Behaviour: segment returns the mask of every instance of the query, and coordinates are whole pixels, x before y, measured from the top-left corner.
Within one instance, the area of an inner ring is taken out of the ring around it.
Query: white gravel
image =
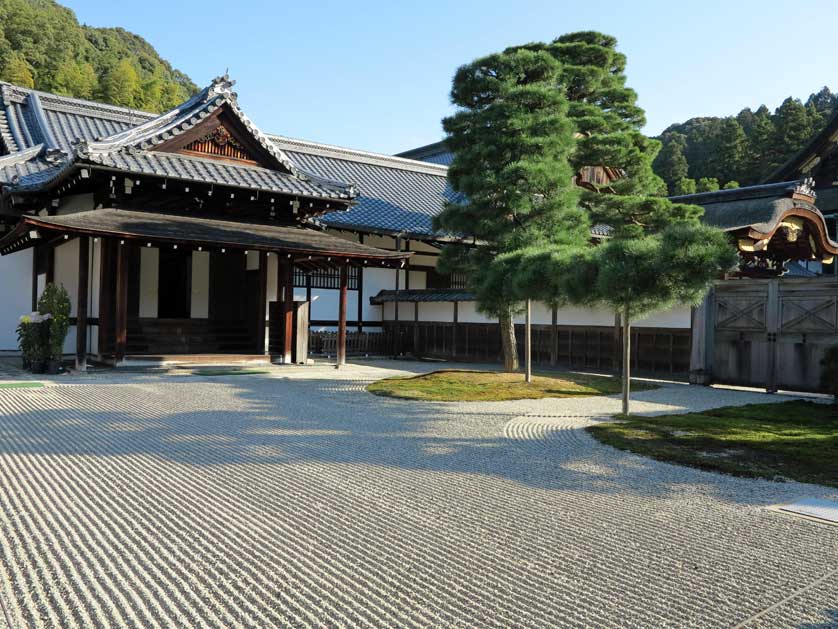
[[[431,366],[387,361],[336,370],[324,367],[275,369],[270,375],[205,378],[125,374],[71,378],[41,389],[0,389],[0,599],[12,626],[265,627],[269,626],[388,627],[729,627],[838,627],[838,528],[771,511],[768,506],[806,496],[838,499],[837,491],[810,485],[738,479],[655,462],[600,445],[579,429],[620,408],[616,397],[488,403],[417,403],[375,397],[364,392],[366,382],[393,373],[428,370]],[[659,413],[784,399],[777,396],[673,385],[635,395],[635,412]]]

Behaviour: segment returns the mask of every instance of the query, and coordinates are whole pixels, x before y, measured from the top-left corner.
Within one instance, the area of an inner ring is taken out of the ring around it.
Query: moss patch
[[[524,374],[486,371],[442,370],[417,376],[389,378],[370,384],[367,390],[374,394],[405,399],[437,401],[501,401],[505,400],[573,397],[615,394],[621,391],[621,380],[615,377],[587,375],[571,373],[533,375],[533,383],[525,383]],[[648,384],[632,382],[633,391],[647,390],[657,387]]]
[[[21,388],[40,388],[44,386],[43,382],[33,381],[24,381],[22,382],[8,382],[0,383],[0,389]]]
[[[659,460],[742,476],[769,478],[780,477],[838,487],[838,407],[806,401],[791,401],[783,403],[728,407],[697,413],[650,417],[631,417],[621,423],[602,424],[588,428],[590,433],[604,443]]]

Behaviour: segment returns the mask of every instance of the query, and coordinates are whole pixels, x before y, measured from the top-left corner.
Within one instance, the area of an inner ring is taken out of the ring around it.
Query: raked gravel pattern
[[[732,478],[651,461],[598,444],[581,429],[620,409],[616,397],[486,403],[418,403],[376,397],[364,392],[365,383],[386,375],[430,369],[418,364],[381,362],[335,370],[324,367],[276,369],[266,376],[194,377],[107,374],[56,379],[43,389],[0,389],[0,600],[12,627],[311,627],[838,627],[838,528],[771,511],[767,506],[805,496],[837,499],[836,491],[816,486]],[[777,396],[676,385],[636,394],[636,412],[659,413],[781,399]]]

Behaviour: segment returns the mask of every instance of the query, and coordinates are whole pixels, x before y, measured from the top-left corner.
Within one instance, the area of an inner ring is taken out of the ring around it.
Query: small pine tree
[[[696,180],[688,178],[682,178],[676,182],[673,191],[673,196],[695,194],[697,190]]]
[[[696,184],[696,192],[711,192],[718,191],[720,187],[719,182],[716,178],[705,177],[698,180]]]

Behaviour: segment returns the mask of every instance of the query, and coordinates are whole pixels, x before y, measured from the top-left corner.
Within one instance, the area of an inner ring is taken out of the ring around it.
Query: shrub
[[[23,367],[29,369],[49,359],[50,353],[50,330],[52,319],[51,315],[42,315],[36,312],[20,317],[17,329],[18,341],[22,356]]]
[[[823,390],[833,395],[833,403],[838,405],[838,346],[830,346],[826,351],[821,361],[822,368],[820,385]]]
[[[69,296],[63,286],[50,283],[46,286],[38,302],[38,311],[43,315],[50,315],[49,324],[48,353],[47,360],[62,360],[64,343],[69,329],[69,318],[71,307]]]

